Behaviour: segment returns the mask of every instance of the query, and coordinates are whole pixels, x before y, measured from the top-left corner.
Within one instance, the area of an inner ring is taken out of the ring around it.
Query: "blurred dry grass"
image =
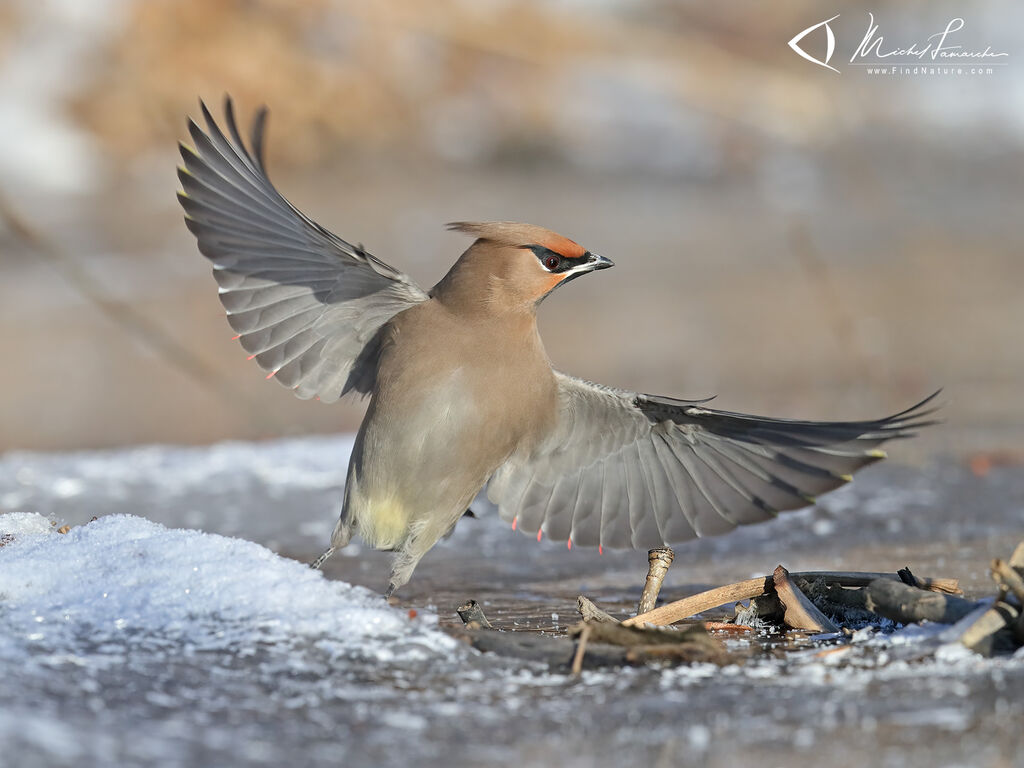
[[[1024,416],[1015,400],[1024,383],[1021,233],[1016,224],[1022,150],[1005,97],[1021,86],[1015,69],[981,82],[876,81],[819,70],[790,53],[784,42],[824,13],[808,0],[713,5],[469,1],[359,3],[354,0],[106,0],[66,7],[19,0],[0,7],[0,166],[17,170],[12,147],[44,158],[67,145],[47,132],[54,124],[80,140],[84,187],[47,187],[61,166],[34,177],[5,172],[0,195],[65,257],[65,265],[42,258],[36,246],[0,224],[0,336],[9,373],[1,382],[0,449],[86,447],[145,441],[189,442],[354,428],[362,412],[358,403],[328,408],[295,400],[247,366],[223,319],[206,266],[181,223],[174,199],[174,147],[199,94],[214,105],[229,91],[246,117],[259,103],[272,106],[269,166],[282,191],[308,213],[430,285],[465,245],[440,227],[452,219],[514,218],[551,226],[616,260],[620,267],[563,291],[542,310],[542,331],[557,366],[611,384],[694,397],[718,392],[723,407],[806,417],[861,417],[897,409],[940,383],[951,396],[950,426],[931,435],[918,451],[964,451],[1015,444],[1024,438]],[[877,15],[925,30],[957,6],[935,2],[920,25],[906,8],[884,3]],[[1007,2],[977,11],[970,23],[990,29],[1015,18]],[[186,349],[206,374],[189,374],[154,336]],[[87,301],[66,265],[73,264],[100,296]],[[974,123],[954,107],[968,96],[983,107]],[[859,25],[863,9],[843,1],[835,6]],[[132,311],[142,318],[143,333],[124,327]],[[21,105],[35,123],[7,119]]]
[[[455,121],[465,101],[486,101],[493,146],[550,143],[563,128],[564,92],[550,85],[581,67],[644,68],[665,99],[764,135],[803,139],[815,136],[837,124],[836,107],[824,84],[765,63],[763,54],[778,60],[781,50],[731,49],[718,40],[734,30],[714,26],[695,32],[675,7],[647,19],[544,2],[486,3],[445,0],[427,4],[410,0],[370,3],[355,0],[291,2],[282,0],[149,0],[131,4],[122,30],[99,55],[93,80],[73,101],[74,115],[88,130],[120,154],[161,148],[179,134],[182,109],[191,108],[196,91],[214,100],[226,89],[245,104],[269,103],[288,113],[295,126],[279,153],[284,163],[312,163],[338,147],[398,147],[406,151],[431,138],[447,107]]]

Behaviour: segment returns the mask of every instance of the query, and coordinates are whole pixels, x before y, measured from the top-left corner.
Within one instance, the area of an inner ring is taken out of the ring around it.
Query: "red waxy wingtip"
[[[572,541],[570,537],[567,541],[567,549],[570,550],[572,549]]]
[[[542,529],[538,529],[537,536],[537,541],[540,542],[542,538]]]
[[[512,523],[511,527],[514,532],[517,528],[517,517],[514,517]]]
[[[599,555],[603,555],[603,545],[599,545]]]
[[[239,339],[241,336],[241,334],[237,334],[230,339],[233,341]]]
[[[247,360],[253,360],[256,356],[256,354],[252,354],[247,357]]]
[[[275,371],[272,371],[264,378],[268,380],[274,376],[277,372],[276,369]]]

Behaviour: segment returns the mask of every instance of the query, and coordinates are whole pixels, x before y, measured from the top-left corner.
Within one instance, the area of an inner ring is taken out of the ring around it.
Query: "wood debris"
[[[619,623],[618,619],[601,609],[593,601],[582,595],[577,596],[577,609],[585,621],[593,621],[613,623]]]
[[[866,609],[883,617],[904,624],[926,621],[949,624],[954,624],[972,611],[977,606],[972,601],[939,593],[930,592],[896,581],[880,579],[871,582],[866,591]]]
[[[808,571],[791,573],[780,564],[771,574],[718,587],[656,607],[658,594],[672,559],[671,549],[650,550],[648,576],[636,616],[620,620],[583,595],[577,597],[577,608],[583,620],[562,636],[533,632],[507,632],[494,629],[476,602],[471,600],[457,610],[466,627],[458,634],[478,649],[526,659],[548,662],[554,668],[580,674],[583,669],[631,664],[708,662],[718,664],[742,663],[743,658],[730,651],[714,633],[760,635],[760,630],[835,635],[840,644],[820,651],[822,658],[851,651],[848,638],[860,627],[891,622],[906,624],[927,622],[950,626],[937,635],[930,648],[953,640],[985,656],[1012,653],[1024,645],[1024,541],[1007,560],[994,559],[989,568],[999,591],[993,600],[966,600],[956,578],[917,577],[908,566],[892,572]],[[734,617],[706,620],[700,614],[736,603]]]
[[[482,609],[476,600],[469,600],[457,609],[457,613],[467,627],[474,628],[492,629],[492,626],[486,617]]]
[[[666,574],[674,559],[674,553],[672,549],[666,547],[649,550],[648,556],[649,562],[649,569],[644,588],[637,609],[637,614],[646,613],[654,609]]]
[[[773,584],[775,592],[784,608],[783,619],[786,625],[794,629],[801,629],[821,633],[839,633],[839,627],[820,611],[802,591],[793,583],[789,573],[783,566],[779,565],[773,573]]]

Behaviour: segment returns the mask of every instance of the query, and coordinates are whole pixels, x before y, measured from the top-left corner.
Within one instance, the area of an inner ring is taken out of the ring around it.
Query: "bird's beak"
[[[614,262],[607,258],[590,252],[587,264],[587,271],[592,271],[609,268],[614,266]]]
[[[611,260],[588,251],[586,254],[586,260],[564,273],[560,284],[565,284],[585,274],[598,270],[612,267],[614,264]]]

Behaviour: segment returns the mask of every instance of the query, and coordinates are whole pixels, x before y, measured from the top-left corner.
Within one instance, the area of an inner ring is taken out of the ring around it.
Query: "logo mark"
[[[800,32],[788,42],[789,47],[800,56],[806,60],[835,72],[839,74],[839,70],[829,65],[829,62],[833,55],[835,48],[835,36],[828,23],[839,17],[839,13],[831,18],[807,28]],[[823,61],[812,57],[799,46],[800,41],[809,34],[824,25],[827,41],[826,55]]]

